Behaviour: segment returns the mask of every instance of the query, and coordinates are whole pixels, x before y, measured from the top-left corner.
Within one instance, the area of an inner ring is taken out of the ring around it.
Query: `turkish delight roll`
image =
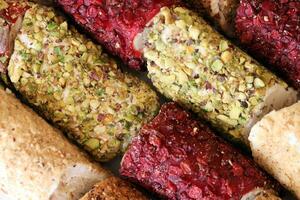
[[[277,184],[272,181],[265,173],[260,170],[254,162],[242,154],[223,140],[215,135],[204,125],[193,119],[190,114],[183,110],[174,103],[170,103],[164,105],[156,118],[151,122],[143,127],[139,135],[133,141],[123,158],[121,165],[120,174],[155,192],[164,198],[172,200],[181,199],[187,200],[200,199],[214,200],[218,199],[229,200],[238,200],[263,199],[274,200],[279,199],[276,195]]]
[[[14,48],[8,64],[8,76],[15,89],[21,94],[23,98],[36,108],[40,113],[64,131],[70,137],[92,154],[97,160],[104,161],[108,160],[125,150],[132,137],[136,135],[141,126],[154,116],[159,106],[157,96],[153,90],[137,78],[121,72],[118,68],[115,61],[102,52],[101,47],[95,44],[80,34],[66,22],[65,18],[55,13],[53,9],[34,4],[29,4],[25,14],[22,18],[19,30],[14,41]]]
[[[174,101],[192,110],[208,121],[215,127],[227,135],[233,138],[247,143],[250,129],[255,122],[271,110],[281,108],[294,103],[297,99],[297,92],[291,88],[284,82],[219,34],[201,18],[193,12],[183,7],[174,7],[170,8],[164,7],[154,18],[145,29],[136,39],[142,41],[140,46],[147,63],[150,78],[159,91]]]

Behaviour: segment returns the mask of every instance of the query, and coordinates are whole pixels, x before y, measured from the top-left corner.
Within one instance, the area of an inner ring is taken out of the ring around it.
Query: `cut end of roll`
[[[65,170],[64,174],[62,175],[60,179],[57,183],[53,185],[53,189],[50,194],[50,199],[57,200],[74,199],[78,199],[80,198],[92,188],[92,186],[101,180],[105,178],[104,174],[100,174],[89,166],[82,164],[76,164],[72,166],[71,166]]]
[[[261,119],[252,129],[249,136],[250,145],[254,159],[272,175],[284,186],[295,193],[298,198],[300,198],[300,157],[300,101],[292,106],[284,108],[278,111],[273,111]]]
[[[254,115],[246,127],[243,134],[246,143],[249,143],[248,138],[250,132],[252,127],[264,116],[270,112],[274,110],[277,110],[291,105],[297,102],[298,92],[292,88],[287,88],[280,84],[276,84],[270,88],[266,91],[266,94],[262,103],[258,104],[255,110],[256,110]]]

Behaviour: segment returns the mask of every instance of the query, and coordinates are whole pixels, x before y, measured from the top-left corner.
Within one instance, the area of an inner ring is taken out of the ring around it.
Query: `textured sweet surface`
[[[234,45],[219,34],[200,17],[186,8],[181,7],[169,8],[164,7],[143,32],[144,42],[143,54],[147,61],[147,66],[150,78],[159,91],[169,98],[192,110],[213,124],[214,126],[235,139],[247,141],[249,130],[255,121],[271,110],[289,105],[296,101],[296,93],[293,89],[288,89],[287,84],[282,81]]]
[[[57,125],[80,144],[97,159],[103,161],[111,159],[126,148],[132,137],[136,135],[140,127],[154,116],[159,106],[156,94],[145,83],[130,75],[121,73],[114,61],[102,52],[101,47],[94,44],[68,25],[64,18],[57,16],[53,9],[40,6],[33,5],[25,14],[21,29],[15,41],[15,48],[9,64],[9,76],[15,87],[29,103],[37,107],[43,115]]]
[[[295,193],[300,198],[300,122],[300,101],[292,106],[276,111],[270,113],[263,118],[260,122],[255,125],[251,131],[249,138],[253,155],[256,161],[266,169],[271,174],[281,182],[287,188]]]
[[[83,197],[79,200],[144,200],[148,199],[144,196],[129,184],[114,177],[110,177],[108,178],[107,178],[103,181],[97,184]]]
[[[22,199],[43,200],[47,200],[56,195],[63,194],[68,200],[77,199],[90,189],[94,184],[111,175],[96,164],[89,161],[86,155],[79,150],[66,139],[61,132],[55,129],[48,124],[34,112],[20,103],[15,97],[7,93],[1,88],[0,93],[1,98],[0,105],[0,150],[1,154],[0,163],[0,199],[11,200]],[[73,178],[77,183],[73,184],[66,179]]]
[[[269,67],[278,71],[278,72],[298,89],[300,88],[300,0],[241,0],[237,11],[235,23],[236,31],[240,40],[246,48],[250,50],[252,54],[263,60],[267,61]]]
[[[122,160],[120,173],[124,176],[169,199],[181,199],[185,200],[190,199],[235,199],[239,200],[248,193],[257,188],[264,188],[272,187],[272,181],[257,167],[253,161],[243,155],[236,149],[232,147],[221,139],[217,137],[205,126],[192,119],[190,115],[172,102],[163,106],[158,116],[147,125],[143,127],[138,137],[134,139],[128,150]]]
[[[162,6],[170,6],[180,1],[178,0],[116,0],[112,1],[92,0],[56,0],[64,10],[74,18],[76,22],[89,31],[94,38],[105,46],[113,54],[121,57],[126,64],[135,69],[139,69],[143,63],[142,54],[133,48],[133,40],[137,33],[141,32],[145,26],[160,9]]]

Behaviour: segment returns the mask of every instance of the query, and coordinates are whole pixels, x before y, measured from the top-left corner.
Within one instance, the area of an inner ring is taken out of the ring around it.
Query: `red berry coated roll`
[[[267,61],[269,65],[279,72],[284,76],[298,89],[300,88],[300,0],[241,0],[237,11],[236,20],[236,31],[240,40],[253,54]]]
[[[259,169],[254,162],[242,154],[237,150],[221,139],[213,134],[206,126],[191,118],[190,114],[183,110],[173,103],[170,103],[163,106],[158,116],[150,123],[142,128],[140,135],[133,142],[124,157],[122,162],[120,171],[122,175],[134,181],[155,192],[159,195],[167,199],[178,199],[185,200],[200,199],[213,200],[220,199],[224,200],[231,199],[277,199],[273,189],[276,187],[266,174]]]
[[[57,0],[60,6],[75,19],[75,21],[88,30],[95,39],[102,44],[112,53],[121,57],[124,62],[134,69],[140,69],[143,62],[141,53],[133,48],[133,41],[136,34],[142,31],[147,23],[159,12],[162,7],[174,5],[179,0]]]

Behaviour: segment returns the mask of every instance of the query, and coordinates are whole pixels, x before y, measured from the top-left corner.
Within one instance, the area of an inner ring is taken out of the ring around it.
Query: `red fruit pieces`
[[[136,34],[142,31],[147,23],[157,14],[162,7],[174,5],[179,0],[71,0],[58,0],[58,2],[68,14],[74,17],[75,21],[88,30],[97,41],[102,44],[113,54],[121,57],[124,62],[134,69],[139,69],[143,63],[142,54],[134,49],[133,45],[133,41]]]
[[[242,196],[256,188],[264,188],[272,185],[272,181],[248,158],[224,141],[216,136],[205,126],[192,119],[190,115],[172,102],[163,106],[158,116],[150,123],[142,128],[139,136],[135,138],[125,155],[121,164],[120,173],[124,176],[159,194],[161,196],[168,199],[180,199],[184,200],[201,199],[213,200],[220,199],[241,199]]]
[[[266,61],[273,68],[282,74],[282,76],[286,78],[298,89],[300,88],[300,1],[296,0],[241,0],[237,10],[236,21],[236,32],[242,43],[253,54],[259,58]]]

